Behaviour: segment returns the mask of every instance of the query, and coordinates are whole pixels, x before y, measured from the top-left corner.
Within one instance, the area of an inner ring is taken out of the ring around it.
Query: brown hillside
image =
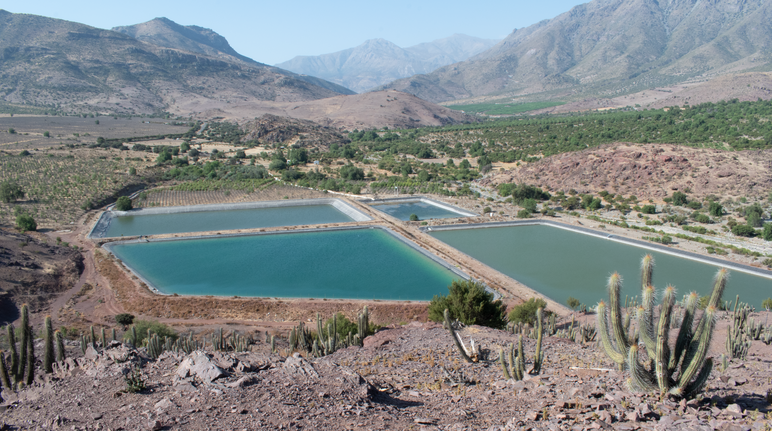
[[[592,193],[604,190],[617,194],[632,195],[645,199],[666,197],[676,190],[689,190],[692,195],[702,197],[711,194],[737,197],[766,196],[772,186],[772,150],[730,152],[711,149],[701,149],[665,144],[611,144],[578,152],[557,155],[501,172],[482,180],[481,184],[491,186],[512,182],[533,184],[553,190],[567,191],[573,189],[581,193]]]

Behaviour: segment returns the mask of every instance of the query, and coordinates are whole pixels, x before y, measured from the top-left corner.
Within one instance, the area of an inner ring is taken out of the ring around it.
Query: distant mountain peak
[[[316,56],[299,56],[276,66],[298,73],[314,76],[331,81],[360,92],[379,86],[397,79],[423,73],[428,73],[442,66],[464,60],[493,46],[497,41],[481,39],[459,34],[455,34],[449,37],[405,48],[400,47],[392,42],[382,38],[368,39],[358,46],[333,53]]]

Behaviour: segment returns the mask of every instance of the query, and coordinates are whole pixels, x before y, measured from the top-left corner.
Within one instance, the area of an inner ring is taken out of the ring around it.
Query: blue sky
[[[29,13],[78,22],[101,28],[141,23],[162,16],[184,25],[196,25],[209,28],[224,36],[238,52],[263,63],[274,64],[288,60],[297,55],[317,55],[337,51],[358,45],[368,39],[384,38],[402,47],[406,47],[459,33],[485,38],[500,39],[516,28],[522,28],[544,19],[552,18],[587,0],[524,1],[520,0],[498,1],[417,0],[363,1],[263,1],[150,1],[144,0],[112,2],[97,2],[49,0],[14,0],[1,7],[13,13]]]

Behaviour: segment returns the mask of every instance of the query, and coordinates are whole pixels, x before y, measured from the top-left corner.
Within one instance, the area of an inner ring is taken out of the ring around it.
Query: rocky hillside
[[[303,101],[335,96],[341,93],[308,82],[289,72],[256,63],[252,64],[226,54],[214,56],[153,45],[115,31],[103,30],[72,22],[32,15],[14,14],[0,9],[0,102],[40,106],[66,112],[113,112],[133,114],[174,111],[184,102],[232,99],[242,101]],[[210,34],[213,46],[219,40]],[[207,34],[201,34],[199,40],[206,39]]]
[[[42,310],[61,293],[74,286],[84,268],[82,255],[72,248],[49,244],[40,240],[41,237],[19,234],[0,230],[0,326],[18,319],[20,306],[25,303],[29,304],[32,312]]]
[[[384,87],[408,92],[430,101],[437,102],[487,95],[513,96],[560,90],[551,97],[571,97],[576,93],[590,93],[606,97],[630,93],[657,86],[670,85],[698,76],[709,77],[746,71],[769,71],[772,65],[772,28],[766,24],[772,20],[772,3],[762,0],[733,0],[711,1],[681,0],[654,1],[648,0],[592,0],[556,17],[513,32],[494,47],[464,62],[443,67],[427,75],[419,75],[391,83]]]
[[[49,375],[38,374],[32,386],[16,392],[2,389],[0,428],[19,429],[273,429],[295,430],[306,429],[344,430],[359,429],[488,430],[542,429],[767,429],[769,406],[768,380],[772,377],[767,361],[771,347],[754,340],[747,360],[730,360],[725,370],[717,360],[701,400],[680,401],[660,400],[658,396],[630,392],[625,382],[627,375],[617,370],[594,343],[587,345],[556,337],[545,337],[542,371],[518,381],[504,379],[498,360],[499,348],[518,341],[514,334],[473,325],[460,331],[465,341],[473,338],[484,354],[479,363],[463,363],[447,331],[437,324],[412,323],[408,326],[387,328],[365,339],[364,347],[350,347],[321,358],[287,354],[285,341],[279,339],[276,353],[272,353],[261,332],[247,353],[196,351],[190,354],[165,352],[156,361],[148,356],[144,348],[136,350],[116,342],[103,349],[89,347],[84,356],[76,342],[69,342],[67,359]],[[720,334],[726,333],[726,320],[721,321],[710,354],[715,359],[724,348]],[[525,336],[525,360],[530,370],[535,341]],[[128,393],[127,377],[143,382],[146,389]],[[754,312],[756,322],[764,318]]]
[[[301,147],[327,147],[333,143],[344,144],[351,141],[337,130],[322,126],[310,121],[266,114],[244,124],[243,128],[247,134],[243,137],[243,141],[256,141],[267,144],[284,143],[291,145],[297,145]]]
[[[356,47],[333,53],[316,56],[299,56],[275,66],[302,74],[310,75],[334,82],[358,92],[362,92],[398,79],[431,72],[443,66],[465,60],[492,47],[498,41],[477,38],[461,34],[455,34],[449,37],[405,48],[400,47],[384,39],[371,39]]]
[[[670,195],[675,191],[686,191],[697,197],[704,197],[710,194],[727,197],[766,197],[772,187],[772,178],[769,174],[772,169],[772,150],[727,152],[718,150],[659,144],[620,144],[607,145],[582,151],[560,154],[497,173],[482,180],[482,184],[492,186],[502,183],[525,183],[567,192],[572,188],[580,193],[596,193],[603,190],[616,194],[635,195],[640,199],[660,199]]]

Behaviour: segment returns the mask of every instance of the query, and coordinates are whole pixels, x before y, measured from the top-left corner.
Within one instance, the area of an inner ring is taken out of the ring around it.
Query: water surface
[[[719,267],[712,265],[558,228],[544,225],[521,226],[437,231],[428,232],[434,237],[490,266],[563,305],[570,296],[576,298],[589,306],[595,305],[600,299],[609,300],[606,288],[609,275],[618,271],[623,277],[622,296],[640,296],[640,261],[645,254],[650,253],[655,257],[654,284],[659,291],[669,284],[675,285],[679,298],[693,290],[702,295],[708,295],[712,288],[712,280]],[[741,299],[761,310],[761,300],[772,296],[772,280],[732,270],[724,296],[725,300],[733,300],[738,293]]]
[[[164,214],[127,215],[113,218],[107,230],[101,237],[111,237],[164,234],[259,228],[285,226],[350,222],[354,220],[331,205],[310,205],[306,206],[294,206],[208,211],[187,212]]]
[[[391,204],[377,204],[371,206],[374,208],[400,220],[406,221],[410,219],[410,214],[416,214],[420,220],[447,218],[454,218],[463,217],[464,215],[438,207],[429,203],[420,202],[414,202]]]
[[[381,229],[354,229],[350,230],[293,233],[119,244],[112,249],[116,256],[143,276],[162,292],[167,294],[269,297],[332,298],[402,300],[429,300],[436,294],[447,294],[447,287],[456,276],[452,272]]]

